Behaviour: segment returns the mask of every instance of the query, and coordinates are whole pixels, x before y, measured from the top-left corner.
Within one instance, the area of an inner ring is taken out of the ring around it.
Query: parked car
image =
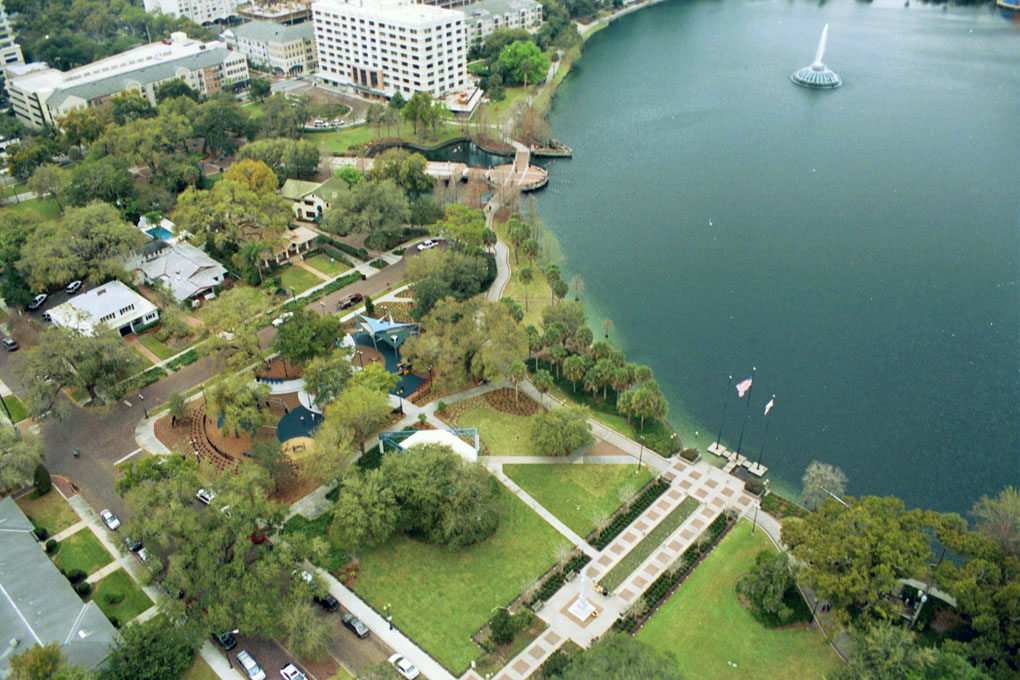
[[[36,310],[41,307],[48,297],[46,294],[37,294],[33,299],[27,306],[28,310]]]
[[[368,627],[351,613],[345,613],[342,617],[342,623],[359,637],[363,639],[369,637],[370,631]]]
[[[124,536],[122,540],[124,544],[131,552],[135,552],[143,548],[143,544],[141,541],[134,539],[129,536]]]
[[[437,247],[439,244],[438,240],[429,239],[424,241],[417,246],[418,251],[423,251]]]
[[[108,509],[105,509],[100,512],[100,517],[110,530],[117,530],[121,524],[119,519]]]
[[[266,674],[245,649],[238,653],[236,658],[238,663],[251,680],[266,680]]]
[[[81,289],[82,285],[82,280],[76,280],[66,285],[65,291],[68,295],[72,295],[76,293]]]
[[[216,496],[215,492],[210,491],[203,488],[200,488],[196,494],[196,498],[204,504],[209,505]]]
[[[307,680],[307,676],[292,663],[290,663],[281,669],[280,673],[284,680]]]
[[[214,633],[213,637],[225,651],[229,651],[236,647],[237,641],[230,632],[224,632],[220,633]]]
[[[286,312],[271,322],[274,327],[278,327],[294,316],[293,312]]]
[[[292,572],[292,576],[300,576],[301,580],[302,580],[309,584],[313,583],[314,578],[312,574],[305,570],[294,569]]]
[[[2,344],[4,349],[9,352],[15,351],[20,348],[17,342],[10,338],[4,338],[0,343]]]
[[[333,595],[327,592],[321,596],[317,595],[313,597],[314,602],[328,612],[336,612],[339,608],[339,603]]]
[[[405,658],[398,654],[394,654],[387,659],[394,667],[401,676],[407,680],[413,680],[418,677],[420,673],[416,667]]]
[[[352,293],[345,296],[339,300],[336,306],[337,310],[347,309],[363,301],[364,297],[361,293]]]
[[[144,547],[136,552],[137,557],[141,562],[145,562],[149,559],[149,555]]]

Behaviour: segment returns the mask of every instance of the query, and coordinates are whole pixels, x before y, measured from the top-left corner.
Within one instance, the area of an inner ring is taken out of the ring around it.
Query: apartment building
[[[248,80],[247,60],[243,54],[230,50],[220,41],[205,43],[189,38],[184,32],[177,32],[164,41],[138,47],[66,72],[51,68],[44,62],[8,66],[4,69],[7,88],[15,115],[27,126],[37,129],[47,125],[56,125],[56,121],[70,110],[100,105],[126,90],[136,92],[156,105],[155,92],[162,83],[179,78],[202,94],[211,94]]]
[[[425,91],[437,98],[466,85],[467,30],[464,12],[415,3],[408,0],[319,0],[312,5],[320,80],[330,84],[352,87],[367,96],[388,98],[399,91],[406,97],[417,91]]]
[[[184,16],[200,24],[206,24],[216,21],[221,21],[233,16],[237,16],[237,5],[240,4],[239,0],[144,0],[144,7],[147,12],[158,11],[175,16]]]
[[[269,21],[252,21],[224,31],[221,35],[228,47],[236,50],[245,55],[253,65],[273,70],[286,75],[306,73],[314,70],[316,66],[316,53],[314,39],[314,26],[310,23],[301,23],[293,25],[284,25]]]
[[[11,26],[2,1],[0,1],[0,65],[17,64],[23,64],[24,61],[20,46],[15,42],[16,36]]]
[[[482,0],[463,7],[469,45],[479,43],[496,30],[504,29],[536,31],[540,27],[543,18],[542,5],[534,0]]]

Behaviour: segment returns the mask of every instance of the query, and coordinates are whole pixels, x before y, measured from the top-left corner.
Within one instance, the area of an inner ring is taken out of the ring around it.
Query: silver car
[[[280,673],[284,680],[308,680],[306,675],[292,663],[290,663],[281,669]]]
[[[119,528],[121,524],[120,520],[108,509],[105,509],[100,512],[100,516],[103,521],[111,531]]]
[[[246,674],[250,680],[266,680],[266,674],[245,649],[238,653],[236,658],[238,663]]]

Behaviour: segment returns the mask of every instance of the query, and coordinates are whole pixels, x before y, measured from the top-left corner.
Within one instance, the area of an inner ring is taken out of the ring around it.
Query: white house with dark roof
[[[74,296],[46,312],[54,325],[73,329],[84,335],[93,335],[97,326],[102,324],[119,331],[121,335],[126,335],[159,320],[159,309],[152,303],[119,281],[111,281],[98,287]]]
[[[224,282],[227,272],[225,267],[201,250],[187,242],[179,242],[172,245],[164,241],[158,240],[149,243],[154,247],[145,249],[133,265],[132,269],[138,272],[146,285],[160,284],[170,291],[176,300],[181,301],[203,295]]]
[[[33,533],[33,526],[11,497],[0,500],[0,646],[0,678],[7,678],[11,672],[8,659],[37,645],[58,644],[70,664],[92,670],[105,662],[118,635],[113,626],[93,601],[83,602],[47,555]]]
[[[313,71],[316,66],[316,56],[313,25],[309,22],[291,25],[285,25],[271,21],[255,20],[227,29],[221,35],[228,47],[246,55],[252,64],[276,70],[281,73],[290,75]]]

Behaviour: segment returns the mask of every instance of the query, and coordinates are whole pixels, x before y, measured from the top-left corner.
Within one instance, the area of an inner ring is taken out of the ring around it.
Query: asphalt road
[[[344,627],[341,621],[341,615],[346,611],[342,608],[331,616],[337,632],[330,645],[330,652],[333,657],[350,671],[357,676],[368,666],[375,665],[386,661],[393,652],[391,648],[374,635],[370,634],[368,638],[360,639],[351,631]]]

